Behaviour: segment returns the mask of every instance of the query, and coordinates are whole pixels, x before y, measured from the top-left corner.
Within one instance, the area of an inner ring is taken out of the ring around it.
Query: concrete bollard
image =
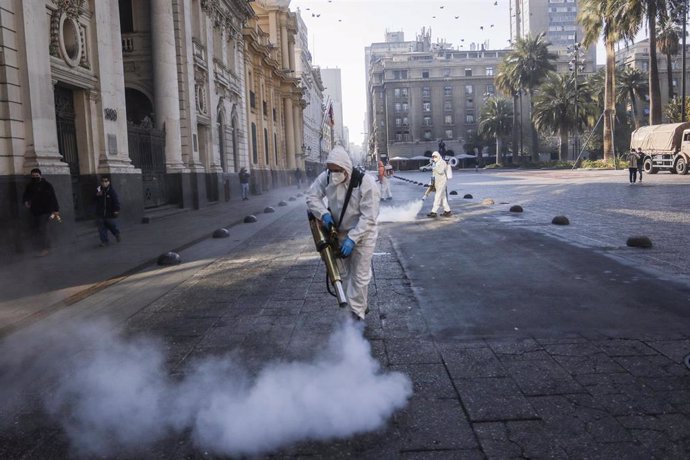
[[[450,192],[449,191],[449,195],[458,195],[458,192],[454,190]]]
[[[159,256],[157,260],[157,264],[162,266],[175,265],[180,264],[182,261],[180,255],[175,252],[171,251],[166,253]]]
[[[552,224],[557,225],[569,225],[569,219],[565,216],[559,215],[561,216],[555,216],[552,220]]]
[[[257,220],[256,216],[252,215],[249,215],[244,218],[244,223],[253,223],[257,222]]]
[[[474,197],[470,194],[466,194],[462,197],[465,199],[471,199]]]
[[[514,205],[508,210],[511,212],[517,213],[521,213],[523,212],[523,208],[519,205]]]
[[[274,213],[275,211],[275,209],[273,207],[269,206],[264,209],[264,213]]]
[[[628,238],[626,243],[628,247],[652,248],[652,243],[650,238],[646,236],[641,235],[639,236],[632,236]]]
[[[230,233],[228,229],[224,228],[219,228],[214,231],[212,236],[214,237],[212,238],[226,238],[230,236]]]
[[[288,204],[288,203],[284,201],[280,201],[278,205],[282,207],[283,206],[287,206]]]

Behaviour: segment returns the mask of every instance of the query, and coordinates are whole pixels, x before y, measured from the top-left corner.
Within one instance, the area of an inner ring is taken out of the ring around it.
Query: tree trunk
[[[513,108],[512,131],[512,147],[513,155],[512,160],[516,165],[519,161],[519,125],[518,118],[519,114],[518,109],[518,95],[514,93],[513,100]]]
[[[605,95],[605,104],[603,126],[603,154],[605,162],[613,160],[613,123],[615,115],[615,53],[614,42],[611,38],[607,38],[605,43],[606,53]]]
[[[568,152],[568,146],[569,138],[567,129],[563,129],[558,133],[560,134],[559,139],[559,161],[563,161],[567,158]]]
[[[532,119],[533,109],[533,93],[530,91],[529,95],[530,99],[529,98],[530,110],[530,120],[529,118],[530,124],[531,141],[532,157],[532,161],[537,162],[539,161],[539,156],[538,149],[539,151],[538,138],[538,134],[536,128]]]
[[[632,89],[630,90],[629,91],[629,97],[630,97],[632,113],[633,117],[633,122],[636,130],[640,127],[640,120],[638,119],[637,108],[636,99],[635,94]]]
[[[503,165],[503,160],[501,150],[501,140],[499,135],[497,135],[496,138],[496,165],[501,166]]]
[[[668,94],[669,101],[671,101],[675,96],[673,88],[673,83],[672,66],[671,55],[670,53],[666,53],[667,74]]]
[[[649,122],[651,125],[660,124],[662,119],[660,87],[658,71],[656,41],[656,23],[657,9],[655,1],[648,1],[648,19],[649,41],[649,80],[650,102],[650,109]]]

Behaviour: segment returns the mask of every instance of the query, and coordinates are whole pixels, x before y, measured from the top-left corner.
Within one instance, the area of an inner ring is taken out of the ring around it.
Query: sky
[[[469,43],[482,43],[488,39],[490,49],[502,49],[507,47],[510,36],[510,17],[509,0],[337,0],[290,0],[290,10],[296,12],[299,8],[301,16],[307,27],[312,64],[324,68],[341,68],[344,125],[349,128],[350,142],[360,145],[363,139],[366,104],[364,49],[372,43],[385,41],[385,31],[403,31],[406,41],[414,40],[424,27],[431,30],[432,42],[444,40],[456,47],[464,45],[461,49],[469,49]]]

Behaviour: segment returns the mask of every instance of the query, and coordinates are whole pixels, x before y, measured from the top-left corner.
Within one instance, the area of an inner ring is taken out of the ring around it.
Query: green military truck
[[[631,150],[642,150],[644,157],[643,164],[645,173],[654,174],[660,171],[669,171],[674,174],[688,174],[690,162],[690,122],[683,123],[663,124],[646,126],[639,128],[632,133],[630,146]]]

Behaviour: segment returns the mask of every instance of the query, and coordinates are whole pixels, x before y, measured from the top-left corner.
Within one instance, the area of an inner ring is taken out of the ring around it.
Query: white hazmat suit
[[[360,185],[353,189],[345,214],[340,222],[342,209],[352,175],[353,165],[348,153],[341,146],[337,146],[328,154],[327,163],[339,166],[345,170],[348,179],[338,185],[331,180],[329,171],[322,172],[316,179],[308,191],[306,200],[308,208],[317,218],[322,219],[324,214],[330,213],[338,229],[339,240],[341,244],[348,238],[356,242],[350,257],[337,259],[343,282],[344,289],[352,312],[363,319],[367,311],[368,286],[371,279],[371,262],[378,234],[377,221],[379,211],[380,193],[374,177],[365,173]]]
[[[450,213],[450,208],[447,197],[447,177],[446,172],[447,164],[441,157],[439,153],[435,151],[432,154],[432,161],[434,161],[432,172],[434,183],[435,193],[433,206],[431,212],[435,214],[441,205],[445,213]]]

